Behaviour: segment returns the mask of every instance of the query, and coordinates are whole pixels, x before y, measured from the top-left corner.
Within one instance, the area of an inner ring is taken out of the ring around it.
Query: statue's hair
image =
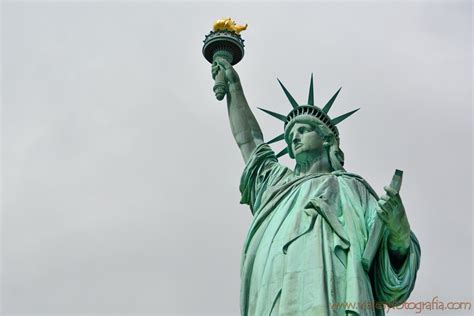
[[[295,123],[304,123],[309,124],[315,128],[315,130],[323,140],[323,146],[329,157],[329,161],[333,170],[344,170],[343,166],[344,164],[344,155],[343,151],[339,148],[339,140],[333,132],[324,123],[317,119],[313,116],[309,115],[300,115],[292,120],[285,128],[285,140],[287,144],[289,156],[294,159],[295,157],[291,147],[291,139],[289,138],[289,134],[291,130]]]

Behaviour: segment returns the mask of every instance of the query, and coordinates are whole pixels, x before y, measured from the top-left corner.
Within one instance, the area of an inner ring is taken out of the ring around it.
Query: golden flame
[[[234,32],[237,34],[240,34],[240,32],[246,30],[248,25],[247,24],[243,25],[237,25],[235,21],[230,18],[221,18],[223,19],[216,20],[214,23],[213,27],[213,31],[219,31],[224,30]]]

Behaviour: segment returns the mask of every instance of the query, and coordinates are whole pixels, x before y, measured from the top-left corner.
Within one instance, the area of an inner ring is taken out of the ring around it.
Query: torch
[[[207,61],[208,61],[212,64],[219,57],[223,58],[233,65],[237,64],[244,57],[244,40],[240,37],[240,32],[246,29],[248,25],[238,25],[230,18],[226,18],[215,21],[213,29],[209,34],[205,36],[202,52]],[[222,100],[227,92],[227,86],[225,80],[225,75],[223,71],[219,71],[215,77],[215,82],[213,90],[218,100]]]

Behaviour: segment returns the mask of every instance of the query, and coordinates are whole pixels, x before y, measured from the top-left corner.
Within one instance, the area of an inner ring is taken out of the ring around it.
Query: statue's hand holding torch
[[[204,41],[203,54],[208,61],[212,64],[212,76],[215,81],[213,89],[218,100],[222,100],[228,91],[228,87],[233,84],[239,82],[239,76],[232,66],[236,64],[243,58],[244,50],[243,40],[240,35],[240,31],[244,30],[247,26],[236,25],[234,21],[228,17],[224,19],[218,20],[214,23],[213,30],[206,37]]]
[[[229,87],[230,86],[240,82],[240,79],[238,74],[230,63],[224,58],[220,57],[216,57],[212,65],[212,76],[215,81],[214,90],[217,99],[221,100],[227,92]]]

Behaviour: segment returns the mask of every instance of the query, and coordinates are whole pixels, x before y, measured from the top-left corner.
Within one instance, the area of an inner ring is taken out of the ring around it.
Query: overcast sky
[[[225,105],[214,98],[210,64],[201,56],[202,41],[216,19],[229,16],[250,26],[242,34],[246,45],[244,58],[237,66],[248,100],[268,141],[282,131],[281,123],[258,110],[257,106],[287,114],[291,108],[275,78],[280,78],[298,102],[306,102],[311,72],[315,77],[315,103],[322,106],[340,86],[344,87],[329,114],[339,115],[361,106],[361,110],[340,125],[341,146],[345,153],[347,170],[362,175],[380,195],[397,167],[405,172],[401,193],[412,228],[421,243],[421,266],[411,301],[430,301],[437,295],[441,301],[472,301],[472,118],[471,97],[472,13],[470,1],[456,2],[421,1],[413,2],[267,2],[258,4],[178,3],[144,1],[22,2],[4,1],[2,5],[2,181],[2,289],[4,315],[28,314],[33,315],[239,315],[239,254],[252,217],[247,206],[240,204],[239,182],[244,163],[231,135]],[[287,157],[280,161],[293,168],[294,162]],[[392,314],[411,315],[413,311],[397,311]]]

